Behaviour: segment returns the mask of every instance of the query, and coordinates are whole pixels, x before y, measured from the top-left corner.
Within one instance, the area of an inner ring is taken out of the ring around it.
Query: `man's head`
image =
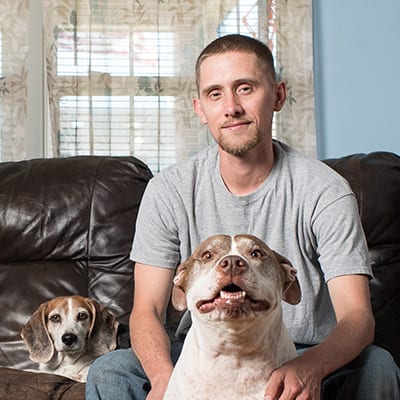
[[[200,69],[203,61],[210,56],[232,51],[241,51],[255,54],[260,64],[274,83],[276,79],[276,75],[273,56],[271,51],[265,44],[258,40],[250,37],[238,34],[231,34],[216,39],[207,45],[200,54],[197,59],[195,67],[195,75],[197,88],[199,89]]]
[[[265,150],[269,151],[272,147],[272,127],[273,113],[282,109],[286,96],[285,82],[276,82],[272,55],[268,47],[257,40],[239,35],[229,35],[216,40],[206,47],[199,57],[196,66],[196,72],[198,91],[198,98],[193,101],[194,109],[203,123],[208,125],[209,130],[221,149],[226,153],[236,156],[253,156],[257,150],[260,157],[264,157]]]

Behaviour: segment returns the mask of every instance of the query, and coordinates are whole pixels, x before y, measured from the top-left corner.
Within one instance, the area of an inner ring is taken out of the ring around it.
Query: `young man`
[[[368,281],[371,275],[365,240],[359,219],[354,196],[345,181],[322,163],[304,157],[271,137],[273,113],[282,109],[287,92],[283,82],[276,81],[272,56],[268,48],[259,41],[239,35],[230,35],[218,39],[207,46],[199,56],[196,66],[198,98],[194,100],[194,108],[203,123],[207,124],[216,143],[185,162],[167,169],[152,179],[146,190],[139,214],[132,254],[135,263],[135,297],[130,323],[132,343],[136,356],[130,350],[112,352],[96,361],[90,371],[87,386],[87,399],[135,399],[162,400],[173,367],[168,337],[163,327],[164,319],[176,266],[190,255],[201,241],[214,234],[251,233],[261,238],[272,248],[287,257],[297,269],[302,291],[302,300],[298,306],[284,305],[284,320],[299,350],[299,356],[274,372],[265,390],[265,399],[389,399],[399,398],[399,372],[390,355],[383,350],[369,344],[373,341],[374,323],[369,297]]]

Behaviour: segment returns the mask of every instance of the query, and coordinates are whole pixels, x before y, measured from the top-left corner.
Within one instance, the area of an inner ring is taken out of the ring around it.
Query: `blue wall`
[[[314,0],[313,6],[314,28],[314,49],[318,158],[337,157],[353,153],[381,150],[391,151],[400,154],[400,0]]]

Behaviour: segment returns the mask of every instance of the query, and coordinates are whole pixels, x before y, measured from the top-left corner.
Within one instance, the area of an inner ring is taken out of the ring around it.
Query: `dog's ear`
[[[282,269],[283,273],[282,277],[283,279],[283,300],[290,304],[294,305],[299,303],[301,299],[301,291],[300,286],[298,280],[296,276],[297,271],[292,265],[290,261],[285,257],[274,251],[274,255],[275,255]]]
[[[174,285],[172,291],[172,303],[174,307],[177,311],[183,311],[187,309],[187,304],[186,295],[184,287],[185,279],[187,271],[187,267],[186,263],[182,263],[177,269],[176,274],[173,281]]]
[[[88,348],[88,352],[95,357],[98,357],[116,348],[117,344],[117,332],[119,323],[107,309],[92,299],[88,298],[86,300],[89,309],[92,315],[92,321],[89,333]]]
[[[33,313],[31,317],[22,329],[21,336],[25,343],[25,344],[29,351],[29,355],[31,360],[38,363],[45,363],[51,360],[54,354],[54,346],[47,329],[46,313],[47,311],[47,302],[40,305],[38,309]]]

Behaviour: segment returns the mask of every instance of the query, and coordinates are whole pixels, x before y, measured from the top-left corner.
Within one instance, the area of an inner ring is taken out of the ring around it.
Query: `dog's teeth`
[[[233,300],[237,300],[244,299],[246,296],[246,292],[244,291],[232,293],[230,292],[220,291],[220,296],[222,299]]]

